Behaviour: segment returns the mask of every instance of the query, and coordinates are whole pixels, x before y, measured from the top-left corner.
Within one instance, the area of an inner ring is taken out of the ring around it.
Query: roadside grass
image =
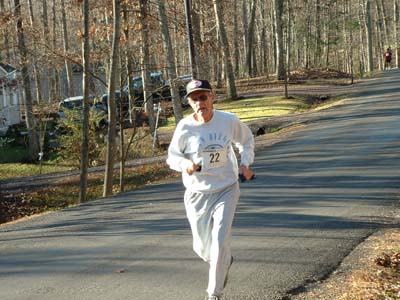
[[[214,108],[234,113],[243,121],[249,121],[261,118],[271,117],[280,115],[284,115],[306,110],[310,108],[311,104],[304,97],[295,97],[288,99],[278,96],[272,96],[270,97],[265,97],[249,98],[232,101],[222,101],[215,104]],[[57,172],[72,170],[73,166],[64,166],[52,160],[44,161],[42,165],[36,164],[21,163],[26,156],[26,149],[21,146],[16,147],[6,147],[0,148],[0,180]],[[172,117],[167,119],[167,123],[157,130],[161,133],[170,132],[174,130],[176,118]],[[184,115],[191,114],[191,109],[189,108],[184,111]],[[139,145],[136,149],[146,149],[145,145]],[[142,153],[147,152],[150,156],[152,151],[141,151]]]
[[[294,97],[287,99],[280,96],[274,97],[266,97],[254,98],[232,101],[225,101],[217,103],[214,105],[216,109],[222,110],[236,114],[242,121],[249,121],[257,119],[290,114],[297,112],[304,111],[310,107],[310,105],[305,97]]]
[[[230,112],[236,114],[238,118],[245,122],[263,118],[271,117],[305,111],[313,106],[306,98],[297,96],[287,99],[281,96],[270,96],[266,97],[249,98],[231,101],[225,101],[217,102],[213,105],[216,109]],[[159,132],[166,132],[173,129],[175,125],[175,117],[168,118],[165,126],[159,128]],[[189,115],[193,111],[189,108],[184,111],[184,116]]]
[[[16,163],[2,163],[0,166],[0,180],[21,177],[30,176],[48,173],[68,171],[73,169],[73,167],[67,166],[63,166],[58,164],[52,163],[45,163],[41,166],[38,164]]]
[[[61,172],[73,169],[73,167],[69,166],[65,166],[57,163],[51,160],[43,161],[42,165],[38,164],[25,163],[23,162],[27,160],[28,152],[27,148],[23,146],[17,146],[7,145],[0,148],[0,180],[3,180],[12,178],[23,177],[56,172]]]
[[[10,195],[2,195],[0,192],[0,224],[16,220],[23,217],[74,206],[78,204],[79,192],[79,176],[72,176],[67,180],[63,180],[60,184],[31,191],[27,193],[18,193]],[[126,168],[125,183],[125,190],[132,190],[145,185],[167,178],[176,178],[180,175],[170,170],[165,163],[158,164],[144,165],[137,167]],[[97,173],[88,175],[87,201],[90,201],[102,198],[103,186],[103,173]],[[114,174],[113,190],[115,194],[119,192],[119,175],[117,170]]]

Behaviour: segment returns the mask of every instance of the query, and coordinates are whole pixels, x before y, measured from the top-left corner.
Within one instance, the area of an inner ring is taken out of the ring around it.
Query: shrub
[[[58,160],[70,164],[76,168],[80,167],[82,136],[82,120],[80,111],[73,110],[71,111],[65,111],[65,117],[60,119],[58,127],[58,142],[59,146],[58,151]],[[98,121],[91,111],[90,115],[89,130],[89,165],[94,165],[94,164],[105,160],[101,157],[101,154],[105,145],[102,136],[99,132]]]

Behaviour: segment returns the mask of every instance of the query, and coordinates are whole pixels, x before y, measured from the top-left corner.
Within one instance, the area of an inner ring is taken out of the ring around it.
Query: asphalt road
[[[351,250],[370,234],[385,226],[398,226],[393,218],[399,215],[400,159],[400,70],[391,70],[360,85],[359,93],[334,110],[323,114],[319,119],[300,129],[285,140],[257,152],[254,168],[258,176],[256,180],[242,184],[242,195],[234,223],[233,253],[235,257],[225,298],[230,300],[259,299],[277,300],[309,281],[320,279],[330,273]],[[183,189],[180,181],[169,181],[124,194],[0,227],[0,300],[68,300],[72,299],[87,300],[117,299],[150,300],[203,300],[207,279],[207,265],[197,258],[191,249],[191,236],[182,201]]]

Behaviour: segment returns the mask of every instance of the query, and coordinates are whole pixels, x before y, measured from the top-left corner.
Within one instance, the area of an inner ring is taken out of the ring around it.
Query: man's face
[[[207,91],[198,91],[191,93],[188,98],[189,99],[189,103],[193,110],[195,114],[206,122],[210,120],[213,114],[213,108],[214,96],[211,92]]]

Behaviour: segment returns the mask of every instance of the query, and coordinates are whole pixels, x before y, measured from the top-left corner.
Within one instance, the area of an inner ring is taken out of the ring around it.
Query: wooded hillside
[[[349,73],[362,74],[371,70],[383,68],[383,52],[390,46],[393,51],[393,66],[398,64],[397,50],[398,46],[399,10],[399,0],[291,0],[221,0],[217,1],[191,0],[191,21],[196,61],[195,69],[198,76],[222,83],[232,72],[235,79],[271,74],[283,80],[286,69],[291,70],[302,68],[330,68]],[[33,101],[58,101],[64,97],[77,95],[77,89],[71,75],[82,70],[82,43],[83,33],[82,0],[0,0],[0,61],[21,68],[23,63],[28,66]],[[140,75],[144,67],[150,72],[161,72],[171,77],[191,73],[185,15],[184,0],[148,0],[124,1],[120,0],[121,10],[120,60],[117,87],[127,83],[127,75]],[[112,0],[89,1],[89,24],[91,87],[101,86],[105,89],[111,56],[114,17]],[[26,60],[21,57],[22,49],[18,47],[17,24],[19,6],[21,12],[19,32],[23,31],[24,46],[27,53]],[[143,35],[142,28],[147,28]]]

